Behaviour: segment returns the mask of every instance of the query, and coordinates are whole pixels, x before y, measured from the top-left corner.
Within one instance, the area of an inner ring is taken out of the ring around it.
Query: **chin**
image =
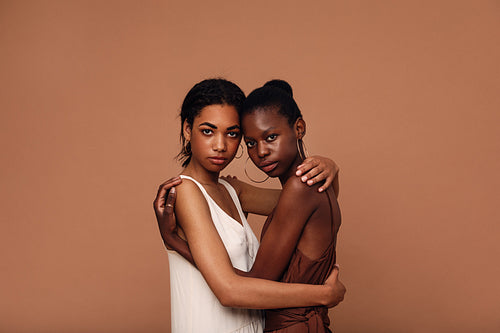
[[[276,178],[280,176],[283,173],[279,170],[280,168],[278,164],[278,167],[270,172],[266,174],[268,175],[268,176],[272,178]]]
[[[219,165],[214,165],[212,164],[208,166],[207,165],[206,169],[212,172],[218,172],[222,171],[226,166],[227,168],[227,164]]]

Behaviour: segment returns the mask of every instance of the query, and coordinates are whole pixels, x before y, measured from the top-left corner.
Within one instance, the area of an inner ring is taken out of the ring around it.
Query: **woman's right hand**
[[[335,265],[332,271],[329,276],[325,282],[325,286],[329,287],[328,300],[326,306],[329,308],[333,307],[339,304],[344,298],[344,294],[346,293],[346,289],[343,283],[339,279],[339,266]]]

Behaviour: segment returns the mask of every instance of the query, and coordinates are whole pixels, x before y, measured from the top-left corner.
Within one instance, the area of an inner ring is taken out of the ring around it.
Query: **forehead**
[[[239,116],[237,111],[235,107],[230,105],[221,105],[215,104],[204,107],[196,117],[195,116],[194,122],[195,124],[199,123],[208,122],[217,125],[217,124],[224,125],[229,124],[227,127],[235,125],[239,125]]]
[[[242,119],[242,123],[243,131],[247,132],[254,131],[264,131],[272,127],[284,127],[282,126],[290,127],[288,120],[284,115],[280,114],[277,110],[269,109],[257,109],[250,113],[245,114]]]

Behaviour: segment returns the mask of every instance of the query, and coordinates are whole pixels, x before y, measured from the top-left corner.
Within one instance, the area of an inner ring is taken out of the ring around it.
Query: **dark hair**
[[[207,106],[217,104],[234,106],[240,114],[245,97],[244,92],[235,84],[225,79],[217,78],[215,79],[207,79],[195,84],[187,94],[183,102],[180,113],[181,121],[181,128],[180,137],[182,148],[177,157],[182,163],[183,168],[190,163],[192,153],[190,143],[186,141],[183,132],[183,125],[185,120],[192,127],[195,117],[199,115],[202,109]]]
[[[240,116],[241,117],[258,109],[274,109],[287,118],[289,124],[292,126],[298,118],[302,117],[301,112],[293,98],[293,92],[291,87],[285,80],[271,80],[264,84],[264,86],[256,89],[250,93],[245,101]]]

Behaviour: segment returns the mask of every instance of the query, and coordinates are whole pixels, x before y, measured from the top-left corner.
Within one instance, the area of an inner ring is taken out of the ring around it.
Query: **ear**
[[[183,134],[186,141],[190,141],[191,139],[191,127],[188,123],[186,119],[183,124]]]
[[[305,136],[306,130],[306,125],[305,121],[301,118],[298,118],[295,123],[294,126],[294,128],[297,139],[301,139]]]

